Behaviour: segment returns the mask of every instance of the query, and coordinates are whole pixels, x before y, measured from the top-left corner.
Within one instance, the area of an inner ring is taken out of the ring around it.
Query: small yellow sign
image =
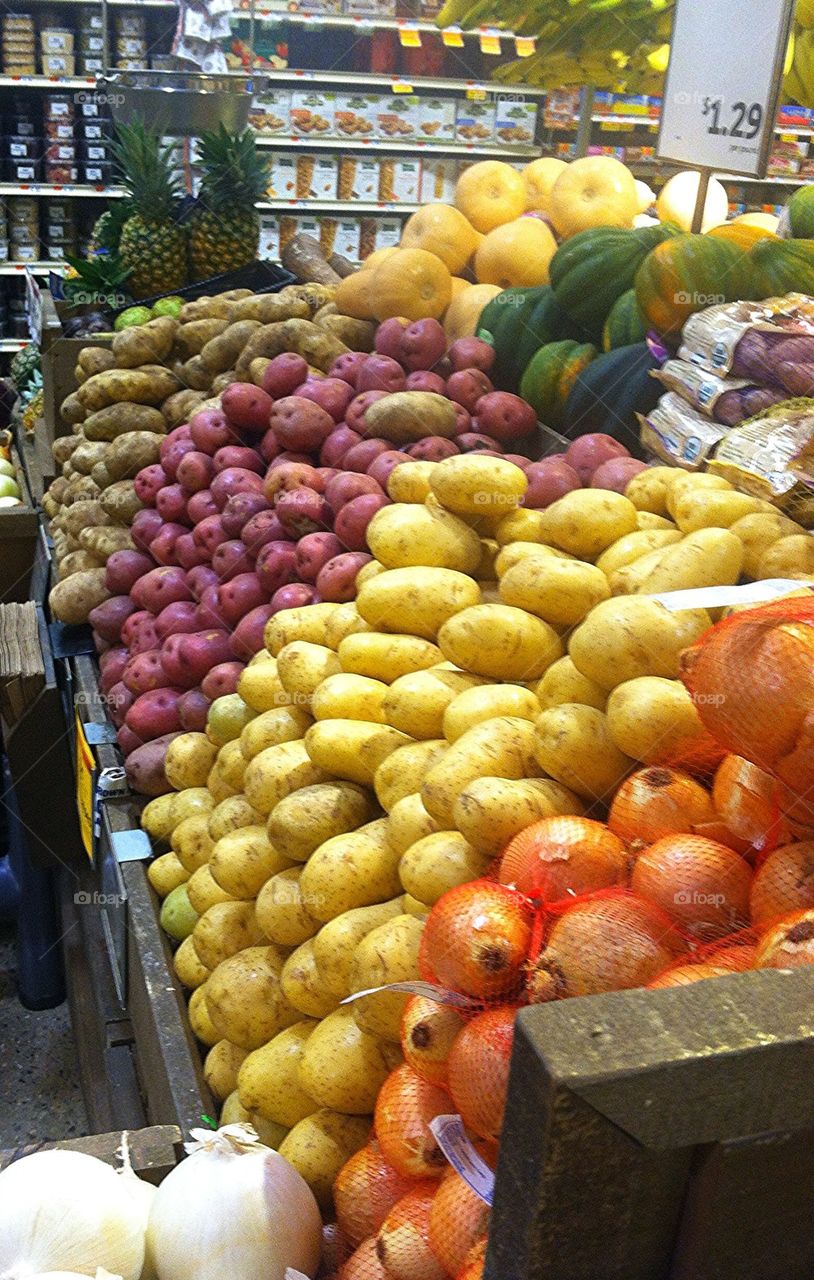
[[[88,857],[93,859],[94,801],[94,786],[95,760],[85,734],[81,720],[77,713],[75,722],[76,728],[76,770],[77,804],[81,837]]]
[[[442,41],[445,47],[450,48],[464,48],[464,43],[463,33],[460,28],[454,27],[450,27],[442,30]]]
[[[501,47],[500,38],[496,31],[491,31],[487,29],[480,32],[479,38],[480,48],[481,52],[485,55],[501,55]]]
[[[536,37],[515,36],[515,45],[516,55],[520,58],[532,56],[536,50]]]
[[[407,48],[420,48],[422,44],[420,31],[414,26],[404,24],[399,26],[399,38],[401,46]]]
[[[469,88],[466,92],[466,98],[471,101],[485,101],[487,96],[486,90],[482,88]]]
[[[408,82],[401,80],[396,80],[391,83],[391,89],[394,94],[413,94],[413,86]]]

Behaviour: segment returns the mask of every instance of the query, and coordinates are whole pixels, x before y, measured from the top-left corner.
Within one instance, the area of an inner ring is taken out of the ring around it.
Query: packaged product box
[[[308,90],[294,90],[291,96],[291,127],[293,132],[302,136],[317,137],[321,136],[328,137],[333,135],[335,126],[335,95],[331,93],[324,93]]]
[[[276,135],[288,133],[291,127],[291,104],[292,94],[290,90],[269,89],[254,99],[249,115],[249,122],[256,131],[264,135]]]
[[[335,252],[335,242],[338,223],[338,219],[331,217],[320,217],[319,227],[320,231],[319,235],[320,245],[323,254],[327,259]]]
[[[421,101],[417,95],[405,94],[398,94],[381,98],[378,105],[377,122],[377,134],[380,139],[397,141],[415,137],[419,129],[420,105]]]
[[[337,200],[339,161],[338,156],[317,154],[307,157],[314,162],[311,171],[310,185],[307,195],[303,198],[308,198],[326,201],[333,201]]]
[[[264,9],[274,12],[289,12],[312,13],[339,14],[342,10],[341,0],[264,0]]]
[[[353,262],[358,262],[360,258],[361,230],[360,219],[338,219],[333,251]]]
[[[380,176],[380,160],[368,157],[344,156],[340,159],[337,198],[341,201],[375,201],[379,199]]]
[[[396,12],[396,0],[344,0],[343,7],[343,12],[349,15],[369,15],[377,17],[393,17]]]
[[[430,142],[454,141],[456,125],[456,100],[449,98],[426,97],[420,99],[418,135]]]
[[[338,137],[371,138],[375,136],[379,97],[353,93],[349,94],[339,93],[335,95],[335,132]]]
[[[275,216],[261,215],[258,253],[260,260],[278,260],[280,253],[280,231],[279,218]]]
[[[380,167],[381,173],[380,180],[379,199],[384,202],[394,202],[417,203],[420,198],[421,176],[421,161],[389,157],[382,159]]]
[[[42,28],[40,35],[40,39],[42,51],[47,54],[56,53],[63,53],[74,54],[74,31],[64,28]]]
[[[374,250],[399,246],[404,225],[403,220],[399,218],[375,218],[374,223],[375,239],[373,247]]]
[[[297,194],[297,156],[292,153],[276,153],[271,154],[269,171],[270,177],[267,192],[268,197],[274,199],[295,199]]]
[[[475,143],[493,140],[496,110],[494,102],[462,100],[457,103],[456,120],[456,140],[465,143]]]
[[[808,141],[787,137],[785,138],[775,138],[772,144],[771,151],[768,162],[767,173],[771,176],[794,176],[799,175],[803,160],[808,156]]]
[[[515,95],[498,96],[495,114],[495,135],[499,141],[511,146],[526,146],[534,143],[537,121],[537,104],[535,100],[522,98]]]
[[[65,54],[42,54],[42,75],[52,77],[75,76],[75,59],[73,55]]]
[[[440,202],[445,203],[453,203],[456,183],[459,171],[458,161],[452,158],[422,156],[422,174],[420,199],[422,203]]]

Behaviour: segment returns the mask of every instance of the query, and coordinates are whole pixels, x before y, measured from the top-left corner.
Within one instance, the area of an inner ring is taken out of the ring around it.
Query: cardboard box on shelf
[[[290,90],[268,89],[254,99],[249,114],[249,122],[256,131],[263,135],[278,135],[290,132],[291,126],[291,116],[292,94]]]
[[[422,203],[440,202],[445,203],[453,203],[456,184],[459,172],[459,162],[452,157],[422,157],[422,174],[420,199]]]
[[[417,203],[420,198],[421,174],[421,160],[406,160],[386,157],[382,159],[380,166],[380,177],[379,200],[386,202],[394,202]]]
[[[419,136],[429,141],[454,141],[456,126],[456,101],[451,98],[426,97],[420,99],[419,112]]]
[[[333,201],[337,200],[338,170],[338,157],[330,155],[322,155],[315,153],[305,153],[296,157],[296,199],[301,200],[315,199]]]
[[[278,260],[280,253],[280,231],[279,218],[275,216],[261,215],[260,224],[259,248],[258,252],[260,260]]]
[[[399,141],[415,137],[419,130],[420,99],[417,95],[405,94],[398,94],[380,99],[377,116],[377,129],[378,137],[383,140]]]
[[[526,146],[534,143],[537,121],[537,103],[531,99],[525,99],[516,95],[498,96],[495,115],[495,135],[498,140],[510,146]]]
[[[373,252],[382,248],[399,247],[404,223],[401,218],[381,218],[372,216],[362,219],[360,239],[360,258],[363,262]]]
[[[335,95],[331,93],[324,93],[308,90],[296,90],[292,92],[291,111],[291,129],[296,134],[309,137],[331,137],[335,129]]]
[[[369,15],[379,17],[393,17],[396,12],[396,0],[345,0],[342,6],[343,12],[349,15]]]
[[[270,178],[267,193],[268,197],[274,199],[295,199],[297,194],[297,156],[292,153],[283,153],[273,152],[270,158]]]
[[[456,140],[465,143],[475,143],[494,140],[495,112],[495,102],[466,100],[457,102],[456,119]]]
[[[341,158],[339,167],[338,200],[345,202],[354,200],[365,201],[375,201],[379,199],[380,176],[380,159],[348,155]]]
[[[347,258],[354,263],[360,260],[361,225],[359,219],[348,218],[350,219],[338,219],[334,241],[333,251]]]
[[[371,138],[375,136],[380,97],[355,93],[346,94],[338,93],[335,98],[335,131],[337,137],[364,138]]]
[[[320,246],[323,254],[327,259],[335,252],[335,242],[338,223],[338,219],[334,217],[328,217],[322,216],[319,221],[319,236]]]

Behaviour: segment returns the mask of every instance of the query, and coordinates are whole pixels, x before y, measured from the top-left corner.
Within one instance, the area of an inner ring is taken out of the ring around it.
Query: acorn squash
[[[639,266],[635,279],[635,289],[638,304],[648,329],[653,328],[670,343],[677,345],[684,324],[689,316],[717,304],[756,297],[752,259],[764,242],[754,248],[751,255],[744,254],[740,247],[729,241],[703,234],[679,234],[656,246]]]
[[[581,344],[573,340],[566,340],[550,343],[540,349],[528,364],[521,379],[520,394],[536,410],[539,420],[545,425],[557,430],[562,424],[566,402],[577,377],[598,355],[597,349],[590,343]]]
[[[619,297],[610,311],[603,330],[603,350],[606,352],[643,341],[646,335],[646,326],[637,302],[635,290],[631,288]]]
[[[787,209],[792,236],[796,238],[814,238],[814,186],[808,185],[798,189],[787,203]]]
[[[587,433],[600,432],[619,440],[635,457],[644,458],[644,451],[639,442],[639,426],[636,413],[646,414],[654,408],[663,392],[663,386],[650,375],[651,370],[658,368],[660,363],[651,353],[646,343],[640,342],[600,355],[578,374],[565,406],[561,430],[567,438],[572,439]]]
[[[814,241],[805,239],[793,239],[785,240],[764,238],[753,246],[750,254],[755,284],[755,296],[761,298],[781,296],[791,291],[814,295]]]
[[[550,278],[557,300],[569,316],[593,336],[599,336],[608,314],[619,297],[633,286],[636,272],[651,250],[664,241],[679,234],[678,229],[665,223],[656,226],[634,229],[615,227],[598,227],[578,233],[559,247],[550,264]]]

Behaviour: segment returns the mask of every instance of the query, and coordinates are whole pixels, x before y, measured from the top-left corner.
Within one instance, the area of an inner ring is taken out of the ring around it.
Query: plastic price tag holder
[[[464,48],[464,43],[463,33],[460,27],[455,26],[451,26],[443,29],[441,33],[443,45],[447,48]]]
[[[412,84],[403,80],[394,80],[391,84],[391,89],[394,94],[412,94],[414,90]]]
[[[422,43],[420,30],[414,23],[400,23],[398,28],[400,45],[406,48],[417,48],[421,47]]]
[[[501,33],[497,28],[481,28],[479,31],[479,38],[480,50],[485,55],[498,56],[502,53],[500,39]]]
[[[516,55],[520,58],[531,57],[536,51],[536,37],[530,36],[515,36],[515,49]]]
[[[437,1116],[428,1124],[448,1162],[480,1198],[491,1207],[494,1195],[495,1174],[478,1153],[465,1131],[461,1117],[455,1114]]]

